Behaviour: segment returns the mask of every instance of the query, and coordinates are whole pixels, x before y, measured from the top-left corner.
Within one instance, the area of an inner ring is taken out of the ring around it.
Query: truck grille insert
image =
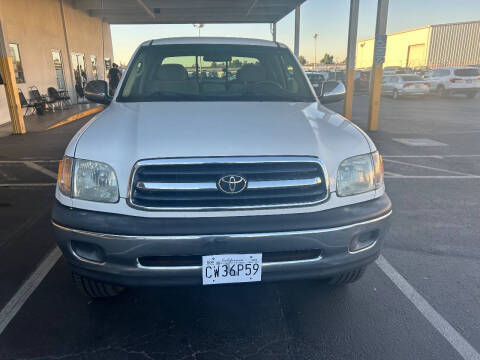
[[[278,158],[274,157],[260,158],[252,158],[208,158],[144,160],[137,163],[132,174],[129,197],[129,201],[132,206],[152,210],[187,209],[185,210],[214,209],[256,208],[311,205],[325,200],[328,196],[325,170],[317,158],[289,157]]]

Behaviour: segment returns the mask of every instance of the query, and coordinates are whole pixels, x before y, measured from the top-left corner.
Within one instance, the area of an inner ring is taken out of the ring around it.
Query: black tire
[[[363,266],[358,268],[351,271],[339,274],[329,279],[328,284],[331,286],[337,287],[346,285],[357,281],[362,277],[365,272],[367,266]]]
[[[437,92],[441,95],[440,96],[444,97],[448,96],[448,93],[443,85],[439,85],[437,88]]]
[[[392,99],[397,100],[399,99],[399,94],[397,90],[395,88],[392,93]]]
[[[86,296],[92,298],[107,298],[116,296],[120,294],[125,288],[121,286],[113,285],[91,279],[77,274],[72,272],[72,278],[74,283],[80,291],[82,293]]]

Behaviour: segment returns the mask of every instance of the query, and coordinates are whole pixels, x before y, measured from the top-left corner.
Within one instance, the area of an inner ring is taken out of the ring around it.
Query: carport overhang
[[[212,23],[276,23],[294,9],[301,5],[305,0],[237,0],[233,1],[227,0],[74,0],[73,4],[77,9],[85,11],[91,16],[98,17],[111,24],[173,24]]]
[[[272,38],[276,42],[276,23],[295,9],[294,46],[294,54],[299,57],[300,23],[300,5],[307,0],[71,0],[75,8],[88,13],[91,17],[97,17],[110,24],[197,24],[216,23],[220,24],[233,23],[271,23]],[[21,134],[26,132],[12,66],[9,62],[8,52],[0,21],[0,70],[4,78],[11,82],[11,86],[6,86],[7,97],[12,123],[12,129],[14,134]],[[347,118],[351,117],[352,102],[354,82],[354,70],[358,21],[358,10],[359,0],[350,0],[349,35],[348,42],[346,98],[344,113]],[[380,88],[383,60],[381,55],[379,60],[374,61],[375,74],[370,94],[371,100],[369,118],[369,130],[376,130],[378,126],[378,117],[380,98]],[[376,39],[385,36],[386,23],[389,0],[378,0]],[[66,33],[63,6],[63,0],[58,0],[60,4],[66,45],[69,54],[68,38]],[[375,48],[376,55],[378,46],[376,41]],[[68,55],[69,65],[71,70],[70,58]]]

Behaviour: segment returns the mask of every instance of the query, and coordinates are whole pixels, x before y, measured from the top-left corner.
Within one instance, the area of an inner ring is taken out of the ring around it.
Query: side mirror
[[[323,82],[318,88],[314,88],[319,98],[320,102],[324,104],[327,103],[331,103],[340,101],[344,100],[346,91],[344,85],[341,81],[333,80]]]
[[[106,81],[100,80],[95,80],[87,83],[87,84],[84,90],[85,97],[89,100],[96,103],[108,105],[111,102],[112,98],[108,93],[108,85]]]

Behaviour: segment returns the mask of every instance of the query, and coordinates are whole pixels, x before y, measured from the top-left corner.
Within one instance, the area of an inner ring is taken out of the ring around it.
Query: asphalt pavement
[[[370,134],[384,156],[387,191],[393,203],[391,226],[380,261],[370,266],[362,280],[343,289],[333,289],[318,281],[308,281],[200,287],[133,288],[114,299],[92,301],[78,293],[71,281],[67,264],[56,252],[49,215],[54,196],[54,173],[68,141],[88,118],[45,132],[1,138],[0,143],[0,263],[0,323],[7,307],[17,310],[4,329],[0,329],[0,359],[240,359],[479,359],[480,345],[480,223],[479,219],[480,179],[480,99],[429,97],[423,100],[382,98],[380,130]],[[368,112],[368,96],[355,96],[353,121],[365,129]],[[329,105],[340,112],[342,103]]]

